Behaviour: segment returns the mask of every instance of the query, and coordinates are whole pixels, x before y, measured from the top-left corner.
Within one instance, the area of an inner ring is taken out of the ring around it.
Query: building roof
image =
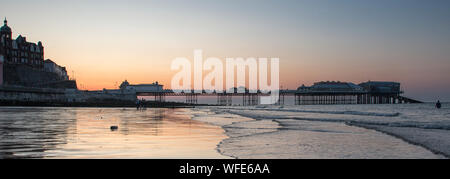
[[[43,63],[52,63],[56,64],[56,63],[49,59],[47,59],[43,61],[45,62]]]
[[[396,82],[377,81],[369,81],[359,84],[359,85],[363,87],[370,92],[377,93],[402,93],[401,89],[400,88],[400,83]]]
[[[318,82],[313,85],[309,87],[307,87],[303,85],[297,89],[299,90],[297,91],[307,91],[326,92],[330,92],[355,91],[361,91],[365,90],[361,87],[353,83],[347,82],[342,82],[328,81],[326,82]]]
[[[398,85],[401,83],[396,82],[380,81],[366,81],[368,82],[364,82],[359,85]]]
[[[24,37],[21,35],[19,35],[16,39],[17,42],[22,43],[26,42],[26,37]]]
[[[11,28],[7,25],[7,21],[5,17],[4,24],[0,29],[1,32],[5,32],[10,33],[12,32]]]
[[[131,84],[127,86],[164,86],[162,85],[157,83],[153,83],[151,84]]]
[[[42,42],[40,40],[37,44],[28,42],[26,41],[26,37],[25,37],[21,35],[20,35],[14,40],[13,41],[14,45],[16,46],[15,49],[17,49],[17,43],[26,43],[30,45],[36,46],[36,45],[42,48],[43,48]],[[12,33],[12,32],[11,28],[7,25],[7,21],[5,17],[4,24],[1,28],[0,26],[0,32],[5,33]]]

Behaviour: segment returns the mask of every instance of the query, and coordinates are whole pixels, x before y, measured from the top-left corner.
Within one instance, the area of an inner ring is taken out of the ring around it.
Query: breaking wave
[[[371,116],[390,117],[396,117],[401,115],[402,114],[398,112],[392,113],[388,113],[372,112],[352,111],[353,110],[339,111],[319,111],[311,110],[291,109],[281,108],[275,109],[271,108],[267,108],[264,106],[256,107],[251,109],[247,108],[222,108],[220,109],[240,110],[256,110],[269,111],[286,112],[290,112],[309,113],[330,114],[338,114],[347,115],[366,116]]]
[[[429,122],[407,121],[398,122],[380,121],[363,121],[356,119],[343,119],[333,118],[335,119],[329,118],[310,118],[282,116],[280,115],[266,115],[252,114],[243,112],[233,111],[232,110],[226,112],[258,120],[268,119],[272,120],[277,119],[285,119],[300,120],[320,122],[340,122],[345,123],[351,125],[359,125],[357,124],[366,125],[377,125],[393,127],[406,127],[426,129],[433,129],[450,130],[450,124],[447,122]]]

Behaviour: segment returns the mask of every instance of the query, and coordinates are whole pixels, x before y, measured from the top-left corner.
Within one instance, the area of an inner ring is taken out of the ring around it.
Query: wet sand
[[[139,111],[133,108],[63,108],[41,107],[0,107],[0,114],[0,158],[164,158],[229,158],[218,153],[216,149],[217,144],[226,137],[220,127],[192,120],[188,109],[168,109],[162,108]],[[109,128],[117,125],[119,130],[113,131]]]

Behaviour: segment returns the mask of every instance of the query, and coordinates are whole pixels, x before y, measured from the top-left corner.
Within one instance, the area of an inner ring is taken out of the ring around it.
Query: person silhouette
[[[438,100],[436,104],[436,108],[440,109],[441,108],[441,104],[439,100]]]

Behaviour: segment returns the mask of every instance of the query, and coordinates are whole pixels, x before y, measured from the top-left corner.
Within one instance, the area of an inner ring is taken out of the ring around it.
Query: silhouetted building
[[[24,64],[36,68],[43,68],[44,62],[44,48],[41,42],[35,43],[27,42],[26,37],[19,35],[16,39],[12,39],[12,32],[11,28],[7,25],[7,21],[5,18],[4,24],[0,29],[0,55],[2,55],[4,59],[4,65],[15,64]]]
[[[60,66],[52,61],[53,60],[48,59],[44,61],[44,71],[57,74],[60,78],[60,80],[68,80],[69,78],[65,67]]]
[[[132,90],[138,92],[162,92],[163,90],[163,85],[162,85],[157,82],[150,84],[128,84],[130,83],[126,80],[120,85],[120,89]]]
[[[344,92],[361,92],[365,90],[361,87],[353,83],[347,82],[331,81],[328,81],[324,82],[317,82],[313,85],[309,87],[303,85],[297,89],[300,92],[339,92],[337,93]]]
[[[370,81],[362,83],[358,85],[352,83],[344,82],[326,81],[328,82],[318,82],[311,86],[307,86],[303,85],[296,90],[295,95],[295,100],[296,104],[382,104],[405,103],[420,103],[420,101],[415,100],[401,96],[400,83],[394,82],[376,82]]]
[[[372,81],[367,81],[369,82],[365,82],[358,85],[362,87],[368,92],[371,93],[381,93],[400,94],[401,92],[400,87],[400,83],[396,82],[390,82]]]
[[[49,88],[76,88],[76,81],[70,80],[67,74],[66,68],[58,65],[50,60],[44,61],[44,48],[41,42],[35,43],[27,42],[26,37],[19,35],[16,39],[12,39],[12,31],[8,24],[8,23],[5,17],[4,24],[0,29],[0,85],[9,85],[30,87]]]

